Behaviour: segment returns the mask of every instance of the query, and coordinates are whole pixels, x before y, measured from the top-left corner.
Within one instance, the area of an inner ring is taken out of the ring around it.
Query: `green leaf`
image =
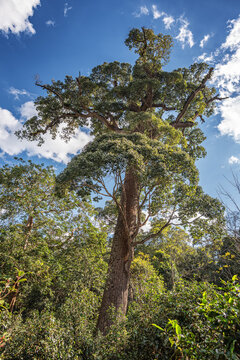
[[[177,336],[179,337],[181,334],[182,333],[181,328],[179,324],[178,325],[177,323],[175,328]]]
[[[154,326],[160,330],[162,331],[166,331],[164,329],[159,326],[155,324],[152,324],[152,326]]]
[[[24,271],[20,270],[18,272],[18,276],[21,277],[25,274]]]

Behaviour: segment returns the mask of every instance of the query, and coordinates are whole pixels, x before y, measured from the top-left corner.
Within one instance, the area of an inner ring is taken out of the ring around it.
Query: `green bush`
[[[5,333],[6,339],[5,344],[1,349],[2,353],[0,360],[26,360],[30,359],[45,360],[65,359],[82,360],[161,360],[178,359],[215,360],[235,360],[240,358],[240,317],[240,285],[235,277],[232,282],[226,282],[220,287],[205,283],[179,281],[171,291],[164,291],[161,279],[155,279],[155,275],[146,257],[141,255],[135,262],[132,270],[133,274],[132,284],[135,284],[136,297],[130,302],[127,317],[122,317],[112,312],[113,324],[108,334],[104,336],[95,333],[98,310],[102,296],[79,284],[56,310],[52,305],[40,312],[36,310],[29,312],[27,317],[23,317],[19,314],[11,314],[6,308],[0,312],[1,334]],[[145,272],[146,278],[140,287],[137,278]],[[157,329],[153,324],[157,324],[162,330]]]
[[[199,302],[194,302],[195,310],[190,308],[189,309],[188,321],[190,315],[193,319],[188,323],[179,317],[176,319],[177,311],[173,320],[169,319],[165,330],[161,327],[157,326],[168,338],[172,347],[174,350],[175,358],[186,359],[217,359],[221,360],[225,359],[234,360],[240,359],[240,300],[240,287],[236,275],[231,282],[224,282],[222,287],[212,286],[205,290]]]

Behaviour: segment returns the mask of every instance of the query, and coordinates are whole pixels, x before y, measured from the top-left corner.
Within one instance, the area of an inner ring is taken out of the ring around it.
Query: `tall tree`
[[[198,171],[194,162],[205,155],[205,151],[201,144],[205,138],[196,121],[199,117],[201,121],[213,114],[215,101],[220,99],[215,89],[206,85],[214,70],[203,63],[169,72],[163,71],[163,66],[167,64],[172,46],[171,36],[160,34],[156,35],[151,29],[131,29],[125,43],[130,49],[134,49],[138,57],[134,65],[116,62],[104,63],[94,68],[90,76],[66,77],[64,81],[53,81],[51,85],[36,84],[47,91],[47,96],[37,98],[36,105],[39,115],[27,121],[18,135],[33,140],[39,140],[40,145],[44,140],[42,135],[49,132],[54,138],[59,131],[67,141],[77,128],[89,126],[94,138],[79,155],[74,157],[57,179],[57,191],[63,194],[67,186],[76,186],[82,196],[94,192],[98,196],[109,196],[114,202],[118,212],[112,243],[107,280],[98,319],[98,329],[105,333],[111,323],[108,309],[112,306],[123,313],[127,310],[130,267],[133,259],[135,247],[157,237],[169,226],[182,225],[197,239],[218,237],[217,226],[222,220],[222,207],[218,201],[205,194],[198,185]]]

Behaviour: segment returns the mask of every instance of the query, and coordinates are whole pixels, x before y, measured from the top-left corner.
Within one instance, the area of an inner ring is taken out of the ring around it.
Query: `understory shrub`
[[[193,360],[207,360],[240,359],[240,286],[236,277],[230,282],[223,282],[221,287],[205,283],[178,281],[172,290],[164,290],[161,278],[156,278],[156,274],[147,257],[141,254],[135,261],[132,269],[133,275],[132,279],[133,297],[129,305],[127,317],[112,313],[113,324],[109,332],[105,337],[95,332],[98,311],[102,296],[80,284],[74,288],[62,304],[56,308],[50,302],[43,311],[35,310],[29,311],[27,317],[17,312],[11,313],[7,307],[2,308],[0,314],[1,327],[0,360],[7,360],[106,360],[158,360],[180,359]],[[146,280],[138,284],[138,280],[145,272]]]

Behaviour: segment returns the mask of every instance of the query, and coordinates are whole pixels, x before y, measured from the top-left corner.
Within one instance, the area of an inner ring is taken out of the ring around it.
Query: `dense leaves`
[[[236,276],[233,282],[224,283],[217,287],[205,282],[207,269],[209,282],[215,277],[219,282],[218,261],[222,261],[221,249],[226,249],[226,241],[223,248],[206,245],[195,248],[191,245],[190,234],[178,229],[168,229],[149,246],[143,245],[132,264],[128,312],[124,318],[112,313],[113,324],[105,338],[101,335],[96,336],[95,329],[106,273],[109,248],[109,244],[106,240],[106,223],[104,226],[88,204],[79,201],[75,193],[70,191],[63,200],[55,196],[54,177],[53,170],[19,160],[18,165],[13,167],[7,166],[1,169],[1,237],[0,248],[1,260],[0,307],[0,346],[2,360],[23,359],[127,359],[188,359],[238,359],[240,352],[238,347],[239,337],[239,284]],[[29,214],[33,216],[32,228],[27,227]],[[158,324],[163,330],[156,329],[152,323]],[[189,282],[181,281],[182,276]],[[199,281],[193,281],[194,275]]]

